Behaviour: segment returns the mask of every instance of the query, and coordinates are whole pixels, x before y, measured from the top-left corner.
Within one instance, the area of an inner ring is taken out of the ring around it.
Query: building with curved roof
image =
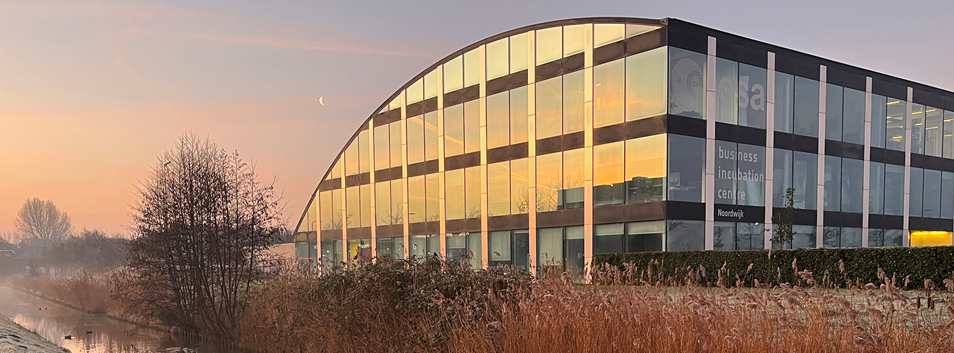
[[[951,245],[954,226],[954,93],[674,19],[586,18],[542,23],[505,32],[470,45],[442,59],[410,80],[360,124],[319,184],[296,229],[296,255],[299,260],[325,264],[369,260],[375,257],[403,258],[436,254],[455,259],[469,258],[473,268],[509,264],[533,271],[541,266],[581,270],[594,254],[626,252],[825,247]],[[796,208],[792,243],[772,242],[773,218],[789,202]]]

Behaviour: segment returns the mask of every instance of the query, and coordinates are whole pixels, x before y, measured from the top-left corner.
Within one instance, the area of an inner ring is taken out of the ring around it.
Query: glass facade
[[[952,97],[923,97],[917,87],[909,99],[904,88],[873,73],[870,88],[786,55],[784,51],[750,60],[685,43],[651,42],[666,25],[635,23],[582,23],[557,25],[494,37],[443,61],[408,84],[356,131],[325,176],[297,227],[296,254],[298,261],[322,264],[442,255],[476,269],[509,265],[528,270],[581,272],[594,255],[619,252],[763,249],[767,246],[795,248],[950,244],[954,216],[954,106],[945,106]],[[788,189],[799,215],[792,243],[771,245],[771,213],[785,206]],[[716,211],[707,216],[707,201]]]

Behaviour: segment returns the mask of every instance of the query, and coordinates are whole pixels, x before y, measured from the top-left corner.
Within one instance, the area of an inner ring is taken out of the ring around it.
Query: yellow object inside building
[[[952,246],[952,232],[940,231],[910,231],[910,244],[912,247],[923,246]]]

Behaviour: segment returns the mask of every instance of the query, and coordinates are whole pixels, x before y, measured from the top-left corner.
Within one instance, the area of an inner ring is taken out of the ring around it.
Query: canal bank
[[[6,317],[0,316],[0,353],[26,352],[45,353],[59,353],[70,352],[69,350],[62,348],[38,335],[37,333],[30,331],[14,322]]]

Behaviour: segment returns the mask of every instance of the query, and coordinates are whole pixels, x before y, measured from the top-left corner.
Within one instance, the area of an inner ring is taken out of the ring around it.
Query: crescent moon
[[[323,96],[322,96],[320,97],[319,98],[319,102],[322,106],[324,105],[323,100]]]

